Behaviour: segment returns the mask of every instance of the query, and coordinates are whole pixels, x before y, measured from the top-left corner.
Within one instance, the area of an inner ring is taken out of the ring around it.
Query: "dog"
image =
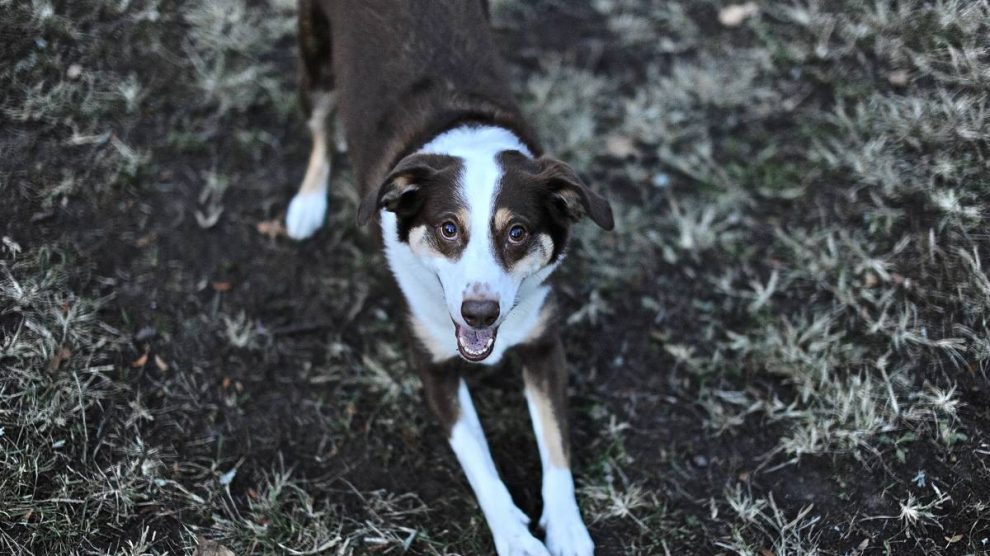
[[[356,220],[363,225],[378,216],[387,262],[407,302],[411,361],[422,381],[427,402],[438,418],[484,514],[499,555],[590,555],[595,549],[577,504],[569,459],[566,407],[567,365],[558,330],[558,310],[548,278],[563,260],[572,224],[586,217],[605,230],[613,229],[613,213],[607,200],[588,187],[570,166],[545,154],[508,89],[506,73],[495,51],[486,3],[478,0],[299,0],[298,20],[302,105],[308,114],[313,146],[304,178],[286,213],[286,230],[295,240],[309,237],[324,223],[330,174],[331,115],[341,124],[360,197]],[[521,360],[525,396],[542,463],[543,543],[530,533],[529,518],[516,506],[497,471],[464,379],[478,365],[495,365],[512,352]]]

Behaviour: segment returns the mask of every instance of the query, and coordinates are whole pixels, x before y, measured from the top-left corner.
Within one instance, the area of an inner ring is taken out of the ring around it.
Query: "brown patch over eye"
[[[528,260],[544,261],[544,265],[554,262],[564,250],[569,235],[570,219],[557,217],[559,200],[547,183],[540,178],[540,167],[538,162],[516,151],[505,151],[497,157],[503,173],[500,181],[492,227],[494,244],[501,263],[507,270],[529,266]],[[524,231],[513,230],[514,225],[521,225]],[[547,244],[550,248],[548,253],[543,252]],[[544,242],[544,235],[549,241]]]
[[[432,249],[444,256],[453,260],[458,259],[469,239],[469,232],[464,221],[459,218],[460,214],[466,211],[458,211],[458,214],[445,213],[435,216],[435,223],[429,226],[433,232],[427,234]]]
[[[415,155],[427,159],[434,166],[440,168],[421,180],[414,194],[414,210],[396,210],[398,241],[407,243],[420,256],[440,256],[453,260],[458,260],[472,233],[468,226],[468,212],[461,196],[461,177],[463,173],[463,161],[457,158],[444,155]],[[391,184],[400,183],[409,178],[401,174],[392,178]]]

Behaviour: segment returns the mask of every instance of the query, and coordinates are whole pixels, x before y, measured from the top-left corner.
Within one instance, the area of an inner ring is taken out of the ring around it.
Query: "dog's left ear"
[[[544,156],[537,159],[540,170],[539,179],[550,187],[559,211],[570,220],[575,221],[586,215],[599,226],[606,230],[613,230],[614,222],[611,206],[605,198],[591,190],[570,166],[563,162],[549,157]]]
[[[376,191],[371,192],[362,200],[357,213],[357,225],[365,225],[374,214],[383,209],[402,215],[414,213],[418,209],[420,202],[418,191],[432,180],[440,170],[450,164],[443,155],[413,154],[400,160]]]

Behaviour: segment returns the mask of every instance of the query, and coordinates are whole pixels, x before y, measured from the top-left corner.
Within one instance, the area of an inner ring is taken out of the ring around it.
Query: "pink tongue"
[[[477,330],[459,327],[458,330],[458,338],[462,346],[466,347],[472,351],[480,351],[485,349],[487,342],[494,337],[494,329]]]

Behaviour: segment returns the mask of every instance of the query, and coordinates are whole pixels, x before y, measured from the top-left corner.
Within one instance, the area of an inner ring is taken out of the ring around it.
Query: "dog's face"
[[[365,199],[359,211],[359,221],[365,221],[379,208],[395,213],[398,240],[407,245],[417,261],[439,280],[444,297],[434,301],[445,306],[454,325],[458,351],[464,359],[474,362],[482,361],[493,352],[498,329],[519,300],[520,291],[528,281],[543,282],[560,260],[567,243],[570,224],[586,215],[604,229],[613,228],[612,210],[606,200],[590,190],[566,164],[549,158],[532,159],[517,151],[503,151],[492,159],[468,159],[440,154],[413,154],[399,162],[378,191]]]

